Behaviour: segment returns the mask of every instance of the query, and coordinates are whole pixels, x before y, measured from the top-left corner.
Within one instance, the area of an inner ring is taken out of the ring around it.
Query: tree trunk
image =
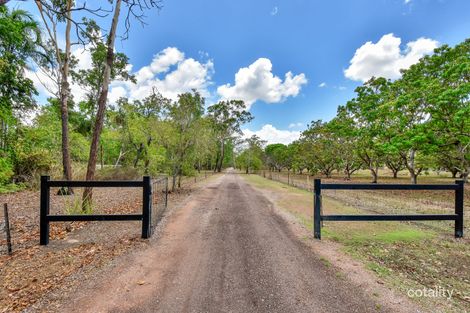
[[[103,82],[98,102],[98,107],[95,122],[90,150],[90,153],[87,167],[86,180],[93,180],[95,173],[97,157],[97,149],[104,121],[105,112],[109,88],[111,73],[111,69],[113,65],[114,57],[114,45],[122,0],[116,0],[116,4],[114,14],[111,25],[111,28],[107,40],[107,53],[103,75]],[[82,210],[86,210],[91,208],[92,200],[92,193],[93,189],[88,187],[84,189],[82,200]]]
[[[176,178],[177,176],[176,171],[172,176],[172,191],[173,193],[176,189]]]
[[[136,157],[133,164],[134,169],[135,168],[137,168],[138,162],[140,159],[141,155],[143,151],[143,145],[144,144],[140,143],[139,148],[138,147]]]
[[[68,181],[72,180],[72,173],[69,143],[68,116],[68,104],[70,89],[69,82],[68,82],[70,58],[71,52],[71,40],[70,36],[71,26],[71,14],[72,0],[67,0],[67,19],[65,35],[65,54],[61,65],[59,62],[61,75],[60,90],[61,125],[62,135],[61,133],[62,154],[63,178]],[[73,188],[61,187],[58,194],[68,195],[73,193]]]
[[[214,169],[214,173],[217,172],[218,168],[219,161],[220,155],[218,151],[216,155],[216,160]]]
[[[398,178],[398,170],[392,169],[393,174],[393,178],[396,179]]]
[[[122,150],[123,150],[122,145],[119,152],[119,155],[114,165],[114,168],[117,168],[119,165],[121,159],[124,154]]]
[[[223,165],[225,150],[224,152],[225,148],[225,139],[223,139],[221,143],[221,156],[219,162],[218,168],[217,170],[220,174]]]
[[[377,183],[378,179],[378,167],[375,168],[371,166],[370,169],[372,177],[372,182],[370,183]]]
[[[410,150],[409,159],[407,160],[405,160],[405,164],[410,174],[411,183],[413,184],[417,184],[417,178],[420,173],[422,170],[422,168],[420,168],[417,170],[416,171],[415,157],[416,151],[413,149]]]
[[[102,171],[104,167],[104,156],[103,145],[101,142],[100,147],[100,165]]]

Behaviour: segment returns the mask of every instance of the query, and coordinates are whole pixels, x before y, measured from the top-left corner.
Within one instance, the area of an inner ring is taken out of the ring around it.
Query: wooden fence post
[[[40,245],[47,245],[49,241],[49,222],[48,217],[50,209],[50,189],[49,184],[50,176],[41,176],[40,195]]]
[[[152,190],[151,189],[151,181],[149,176],[144,176],[143,179],[143,205],[142,228],[142,238],[146,239],[150,237],[150,228],[151,208],[150,199]]]
[[[12,247],[10,230],[9,217],[8,211],[8,207],[7,203],[4,203],[4,210],[5,228],[7,244],[7,250],[9,255],[13,254],[12,253]]]
[[[321,239],[321,179],[314,179],[314,205],[313,224],[314,238],[319,239]]]
[[[464,203],[464,181],[462,180],[458,180],[454,182],[458,185],[458,187],[455,191],[455,213],[457,217],[455,221],[455,237],[458,238],[462,238],[463,236],[463,225]]]

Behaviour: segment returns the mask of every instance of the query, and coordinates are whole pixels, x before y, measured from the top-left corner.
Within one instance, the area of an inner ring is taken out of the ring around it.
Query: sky
[[[178,94],[197,88],[206,98],[206,105],[228,99],[243,99],[256,119],[243,127],[245,136],[257,135],[270,143],[288,143],[296,139],[311,121],[320,119],[327,121],[334,117],[338,107],[354,97],[354,89],[372,76],[381,76],[392,79],[400,78],[399,70],[410,66],[442,44],[454,45],[470,37],[470,0],[294,0],[274,1],[262,0],[252,1],[204,0],[198,1],[162,0],[163,9],[146,12],[146,26],[133,21],[128,40],[117,39],[116,50],[128,55],[131,65],[129,69],[137,77],[137,84],[115,81],[111,85],[109,101],[113,102],[122,96],[137,99],[146,97],[154,86],[166,97],[176,99]],[[29,74],[41,92],[39,99],[45,99],[49,92],[39,82],[48,83],[46,78],[33,70]],[[90,66],[90,55],[77,46],[73,53],[80,59],[79,66],[83,68]],[[10,1],[9,6],[24,8],[39,16],[32,2]],[[77,99],[85,93],[77,86],[72,86],[72,92]],[[99,23],[107,27],[109,21],[105,19]],[[124,29],[122,22],[117,33],[122,34]],[[86,1],[91,6],[99,1]],[[107,1],[100,1],[105,8]]]

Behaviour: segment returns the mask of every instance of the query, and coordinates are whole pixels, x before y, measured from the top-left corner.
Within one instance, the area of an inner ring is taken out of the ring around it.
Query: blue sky
[[[382,75],[397,79],[399,68],[408,66],[440,44],[455,45],[470,36],[470,0],[352,0],[226,1],[214,0],[200,1],[164,0],[162,11],[147,12],[146,27],[133,23],[128,41],[117,41],[116,48],[129,56],[133,72],[140,75],[142,86],[137,87],[117,82],[113,83],[115,97],[122,95],[133,97],[143,96],[150,86],[156,86],[169,96],[194,86],[202,90],[210,102],[223,98],[241,97],[248,102],[255,118],[247,127],[247,134],[255,133],[270,141],[288,142],[298,136],[298,131],[304,129],[310,121],[318,119],[329,120],[335,115],[336,108],[354,96],[354,88],[371,75]],[[25,6],[36,14],[35,7],[12,0],[9,6]],[[234,81],[237,72],[239,81]],[[290,72],[290,79],[285,77]]]

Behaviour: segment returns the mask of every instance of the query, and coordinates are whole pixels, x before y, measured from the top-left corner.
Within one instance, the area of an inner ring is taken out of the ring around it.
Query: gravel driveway
[[[114,269],[107,279],[98,283],[91,290],[84,289],[82,294],[69,303],[68,311],[85,312],[359,312],[384,312],[370,295],[365,295],[359,287],[336,275],[334,268],[328,266],[292,233],[284,219],[276,213],[271,202],[235,174],[226,174],[209,183],[194,195],[171,216],[160,238],[153,241],[150,247]]]

